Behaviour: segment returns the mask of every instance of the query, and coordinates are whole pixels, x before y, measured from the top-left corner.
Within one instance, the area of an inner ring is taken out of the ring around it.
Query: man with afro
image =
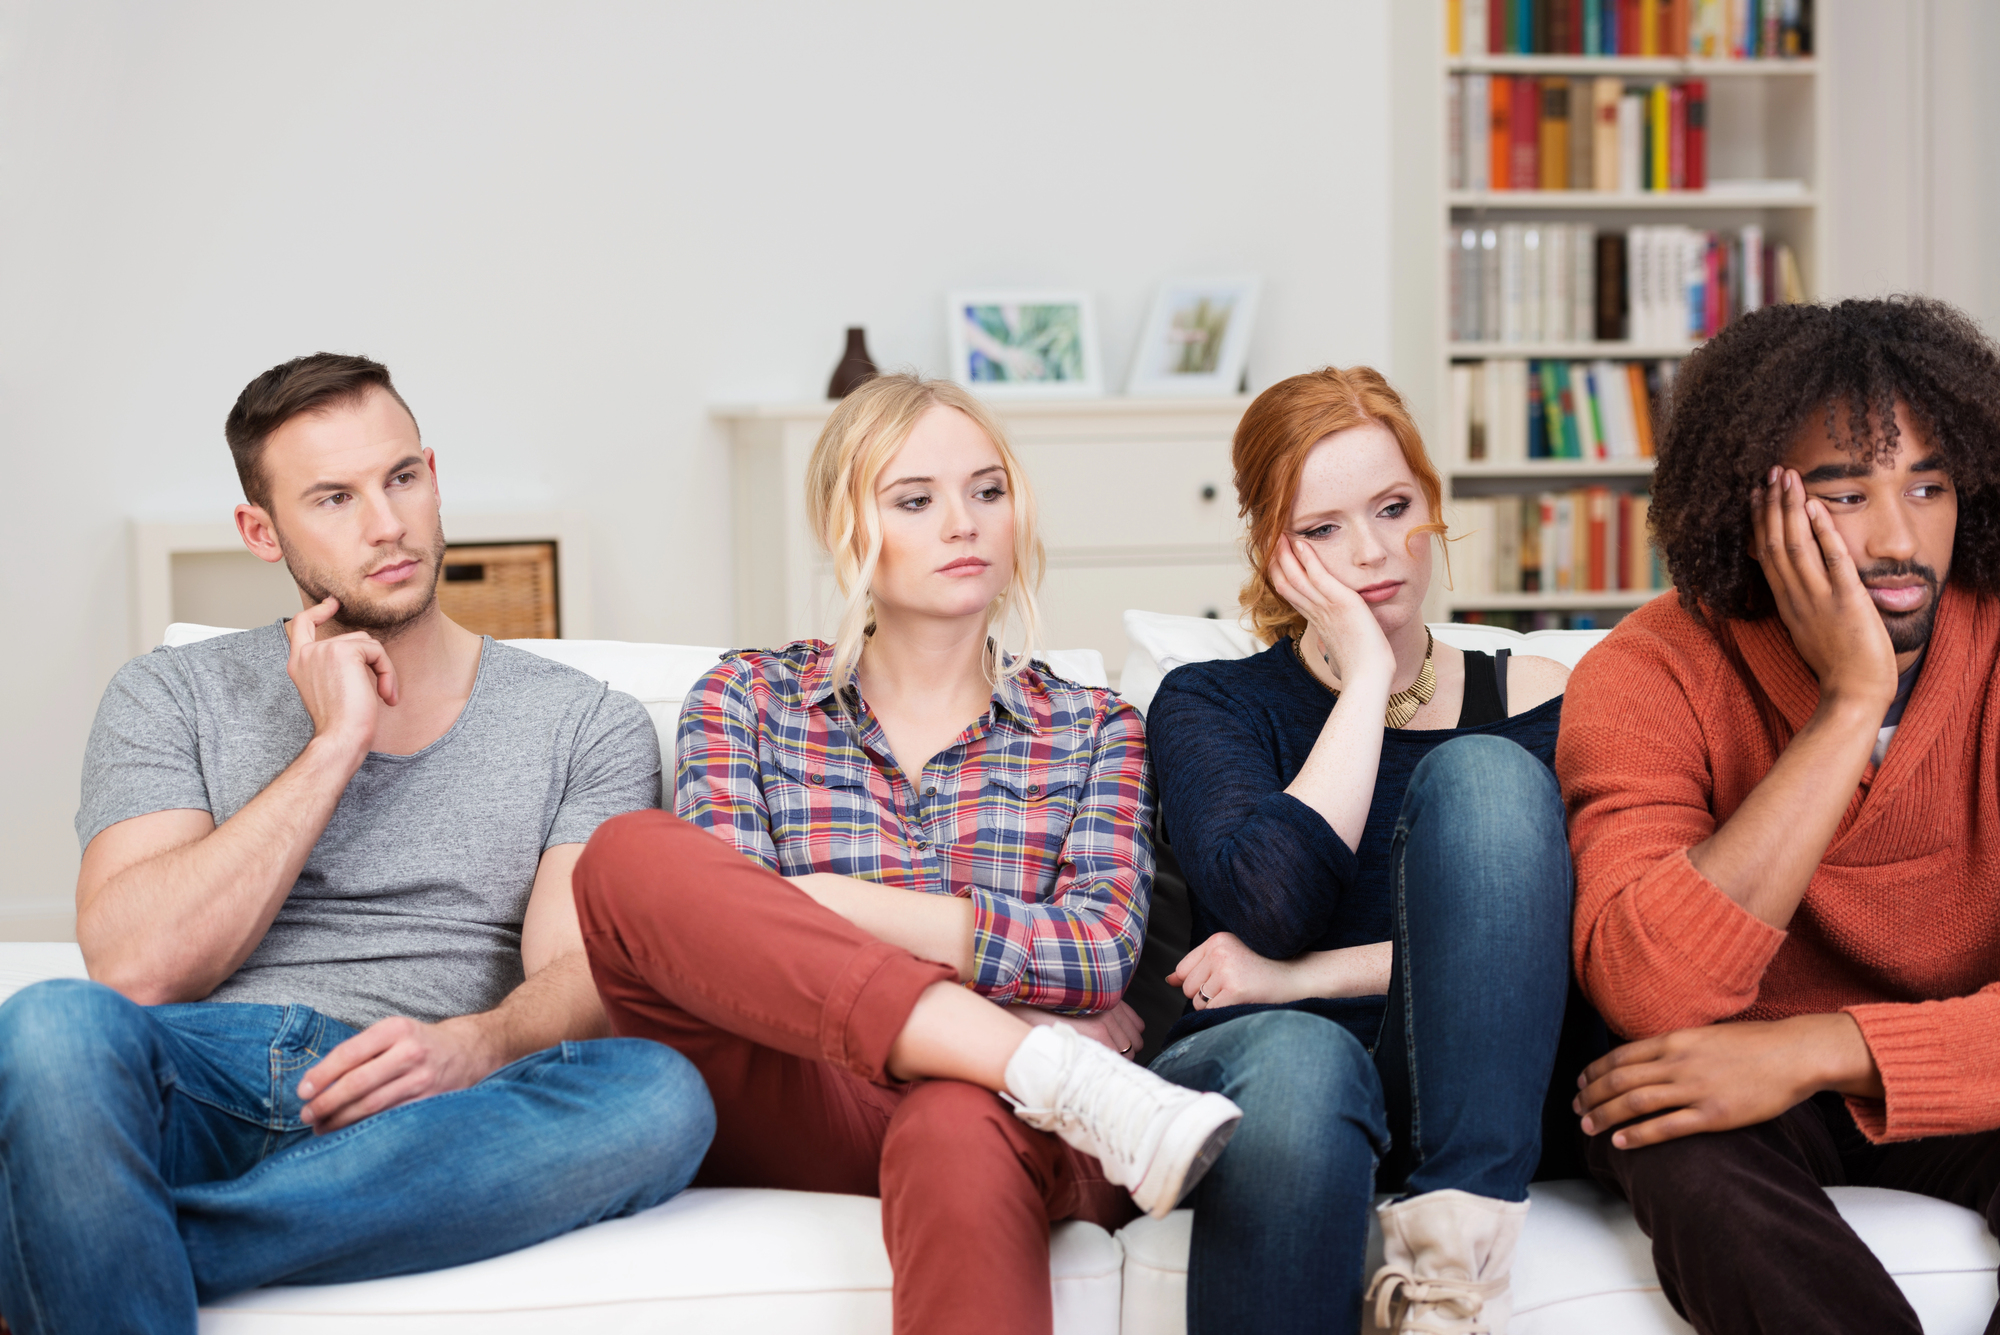
[[[1919,1320],[1893,1280],[1837,1212],[1822,1188],[1845,1184],[1899,1188],[1957,1202],[2000,1224],[2000,502],[2000,355],[1969,319],[1941,302],[1901,298],[1773,307],[1742,317],[1685,362],[1661,439],[1651,519],[1676,590],[1629,615],[1571,676],[1557,754],[1576,864],[1575,964],[1584,989],[1623,1044],[1585,1070],[1576,1101],[1596,1177],[1631,1200],[1672,1305],[1700,1331],[1921,1332]]]

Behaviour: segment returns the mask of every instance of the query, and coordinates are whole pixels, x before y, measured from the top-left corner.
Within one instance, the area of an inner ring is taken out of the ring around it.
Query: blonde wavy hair
[[[1269,581],[1268,568],[1277,544],[1289,526],[1307,456],[1316,444],[1333,433],[1375,422],[1393,435],[1429,509],[1430,521],[1412,527],[1407,540],[1434,534],[1445,552],[1447,581],[1450,577],[1447,527],[1442,519],[1441,478],[1429,459],[1422,437],[1402,399],[1379,372],[1370,367],[1324,368],[1274,383],[1256,398],[1241,418],[1232,447],[1232,462],[1240,515],[1249,521],[1244,543],[1251,573],[1238,598],[1247,624],[1266,645],[1304,632],[1306,618],[1283,599]]]
[[[806,504],[815,538],[833,560],[836,583],[845,600],[834,642],[832,678],[840,690],[849,685],[875,621],[871,587],[883,543],[876,493],[881,475],[925,413],[937,405],[962,411],[989,437],[1000,457],[1013,510],[1013,572],[1007,587],[988,607],[988,637],[993,650],[985,669],[994,684],[1026,668],[1039,647],[1040,625],[1036,595],[1046,558],[1038,533],[1036,504],[1026,474],[997,420],[980,400],[959,385],[906,373],[873,377],[849,394],[831,414],[814,448],[806,472]],[[1018,630],[1019,638],[1010,645],[1009,628]]]

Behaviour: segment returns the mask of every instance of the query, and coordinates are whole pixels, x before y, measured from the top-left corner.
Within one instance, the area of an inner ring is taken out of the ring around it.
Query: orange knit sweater
[[[1614,1031],[1633,1038],[1720,1021],[1845,1011],[1855,1017],[1882,1075],[1885,1100],[1848,1100],[1862,1130],[1877,1141],[2000,1128],[2000,673],[2000,601],[1946,588],[1923,667],[1882,766],[1866,773],[1787,930],[1772,928],[1742,908],[1693,868],[1686,853],[1728,819],[1773,765],[1782,745],[1715,638],[1667,595],[1634,612],[1584,658],[1569,681],[1555,763],[1569,811],[1577,883],[1574,952],[1581,984]],[[1742,656],[1792,736],[1816,710],[1819,686],[1777,618],[1731,624]]]

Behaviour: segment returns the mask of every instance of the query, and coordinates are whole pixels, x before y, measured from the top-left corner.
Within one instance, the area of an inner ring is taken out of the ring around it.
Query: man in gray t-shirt
[[[318,354],[275,367],[245,388],[225,428],[247,494],[236,521],[251,552],[289,565],[305,609],[290,621],[153,652],[123,666],[107,688],[83,761],[77,933],[92,980],[39,983],[0,1006],[0,1165],[13,1207],[0,1213],[0,1314],[15,1332],[196,1330],[196,1304],[259,1285],[350,1280],[461,1264],[663,1201],[690,1181],[713,1132],[713,1110],[694,1068],[668,1047],[606,1034],[570,894],[570,869],[598,824],[659,801],[659,744],[643,707],[582,673],[455,626],[434,600],[444,550],[434,463],[385,368],[363,358]]]

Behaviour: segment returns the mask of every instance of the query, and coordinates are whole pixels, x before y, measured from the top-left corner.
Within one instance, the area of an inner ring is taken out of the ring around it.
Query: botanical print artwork
[[[1211,297],[1203,294],[1190,303],[1174,310],[1166,338],[1174,350],[1169,373],[1179,375],[1213,375],[1218,368],[1224,341],[1236,303],[1235,296]]]
[[[1083,314],[1081,307],[1071,303],[1032,304],[967,304],[961,309],[966,350],[965,378],[972,383],[1074,382],[1084,379]]]

